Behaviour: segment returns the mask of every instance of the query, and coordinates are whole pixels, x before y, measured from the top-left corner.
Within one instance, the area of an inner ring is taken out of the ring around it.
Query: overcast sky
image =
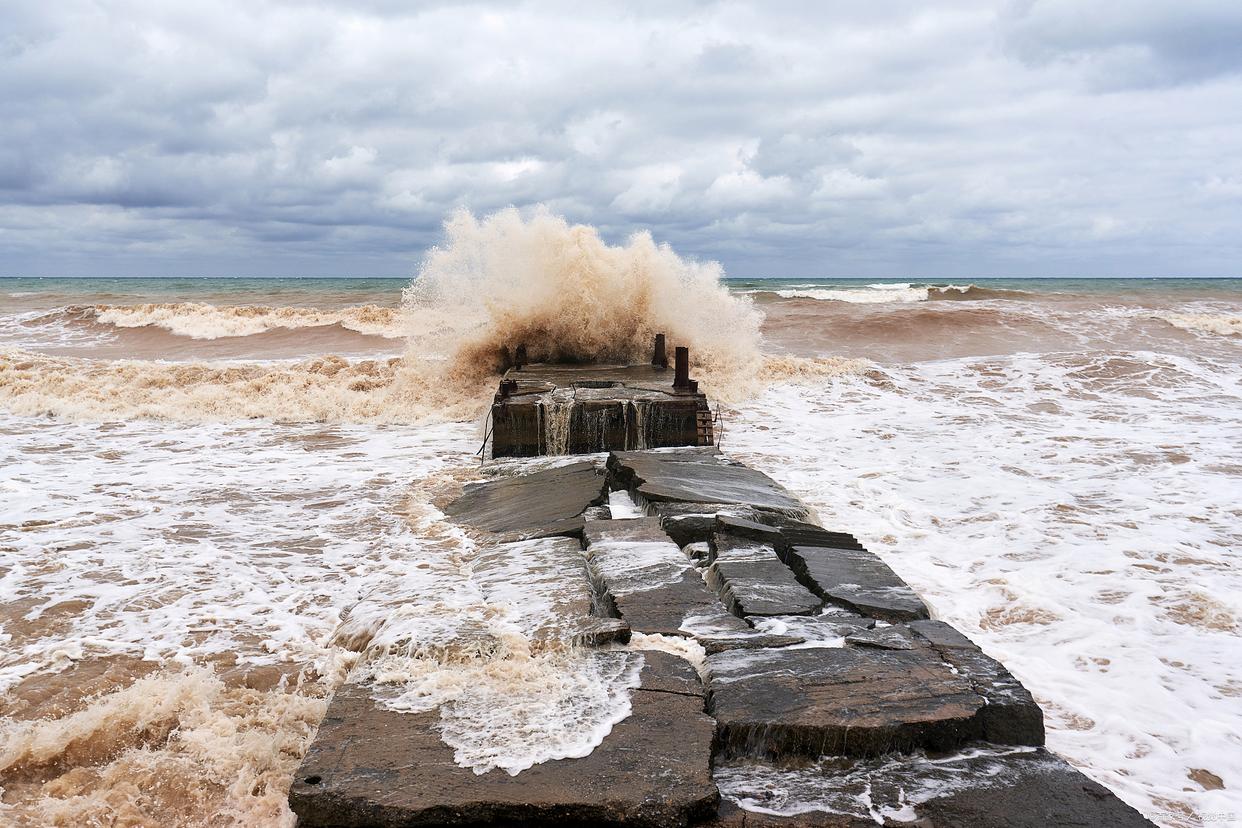
[[[687,255],[721,261],[734,276],[1242,275],[1242,3],[1237,0],[1022,0],[1018,2],[626,3],[451,4],[378,0],[333,3],[2,0],[0,9],[0,275],[409,275],[454,206],[487,211],[543,203],[572,221],[594,224],[613,242],[642,227]]]

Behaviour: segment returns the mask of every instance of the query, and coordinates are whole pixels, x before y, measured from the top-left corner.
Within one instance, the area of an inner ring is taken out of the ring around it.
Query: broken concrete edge
[[[453,749],[439,738],[439,710],[411,713],[389,711],[374,701],[367,686],[347,682],[333,698],[321,727],[290,787],[289,803],[302,828],[510,824],[536,825],[579,824],[657,826],[682,825],[714,817],[720,797],[711,776],[711,745],[716,723],[703,712],[703,690],[695,668],[679,656],[657,651],[641,651],[640,683],[631,694],[632,714],[614,725],[608,737],[587,756],[551,760],[532,766],[514,777],[497,768],[480,775],[455,763]]]
[[[986,740],[999,744],[1044,745],[1046,740],[1043,712],[1027,688],[999,661],[989,656],[976,644],[958,630],[945,622],[936,620],[917,620],[907,625],[949,665],[964,675],[987,704],[980,714]]]
[[[781,558],[806,588],[826,601],[842,606],[864,615],[891,623],[930,619],[929,610],[914,590],[877,556],[863,548],[846,548],[787,546]],[[851,576],[846,578],[829,574],[835,564],[851,571]],[[869,575],[858,574],[860,570],[871,570]]]
[[[1042,748],[1009,748],[985,746],[954,756],[912,756],[899,765],[887,759],[837,761],[833,759],[787,766],[750,759],[718,763],[715,776],[722,791],[717,819],[701,824],[700,828],[875,828],[878,812],[885,826],[922,828],[1154,828],[1151,823],[1101,785],[1085,777],[1063,759]],[[820,810],[785,810],[787,803],[767,798],[771,790],[804,790]]]
[[[461,495],[444,506],[444,514],[457,523],[507,539],[521,539],[554,535],[580,535],[583,511],[605,504],[608,496],[607,477],[592,461],[580,461],[537,470],[529,473],[494,477],[465,484]]]
[[[812,758],[824,754],[862,757],[921,749],[947,752],[977,741],[1005,745],[1041,746],[1046,742],[1042,712],[1027,689],[1000,664],[950,626],[938,621],[923,621],[918,629],[905,625],[880,627],[847,635],[845,646],[789,650],[764,649],[753,653],[709,652],[704,668],[709,712],[718,719],[717,751],[727,756],[800,756]]]
[[[717,720],[716,752],[725,757],[751,756],[776,758],[798,756],[810,759],[828,755],[863,758],[921,750],[951,752],[978,742],[1032,746],[1044,744],[1042,714],[1030,696],[1002,694],[1000,704],[988,681],[994,666],[966,666],[974,676],[947,663],[929,646],[906,651],[846,646],[708,655],[705,667],[708,710]]]

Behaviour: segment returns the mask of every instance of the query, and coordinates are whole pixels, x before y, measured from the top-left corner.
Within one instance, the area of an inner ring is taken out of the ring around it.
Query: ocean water
[[[723,449],[772,475],[809,501],[827,526],[853,531],[925,597],[936,615],[961,628],[1026,682],[1048,714],[1049,746],[1163,826],[1193,826],[1242,809],[1242,567],[1242,280],[734,280],[654,246],[606,247],[572,227],[495,224],[460,226],[414,282],[404,279],[0,279],[0,823],[77,825],[115,817],[139,825],[291,825],[284,793],[335,685],[365,655],[398,710],[446,704],[445,732],[465,766],[514,772],[551,756],[587,753],[626,710],[636,662],[625,656],[592,661],[544,647],[531,619],[530,593],[555,604],[538,570],[489,575],[485,549],[441,520],[440,508],[462,482],[505,469],[474,458],[496,350],[518,340],[549,356],[641,357],[653,324],[692,348],[696,371],[724,409]],[[513,733],[557,733],[555,744],[529,744]]]

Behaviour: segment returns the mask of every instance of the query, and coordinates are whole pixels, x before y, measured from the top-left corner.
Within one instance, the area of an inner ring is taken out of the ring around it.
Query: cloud
[[[11,1],[0,17],[0,271],[6,274],[105,273],[409,274],[451,210],[462,205],[477,212],[543,203],[618,240],[643,227],[687,255],[720,260],[735,275],[1015,275],[1175,273],[1237,275],[1242,139],[1233,114],[1242,110],[1242,16],[1234,2],[1128,0],[850,4],[687,2],[585,8],[567,3],[239,2],[191,5],[117,0]]]

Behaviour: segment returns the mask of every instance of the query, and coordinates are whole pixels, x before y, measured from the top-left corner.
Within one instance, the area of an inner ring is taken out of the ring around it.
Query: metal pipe
[[[675,348],[675,376],[673,386],[674,389],[687,389],[689,386],[689,356],[688,347],[680,346]]]
[[[652,361],[652,365],[659,369],[666,370],[668,366],[668,359],[666,351],[666,347],[665,334],[659,333],[655,335],[654,346],[654,351]]]

